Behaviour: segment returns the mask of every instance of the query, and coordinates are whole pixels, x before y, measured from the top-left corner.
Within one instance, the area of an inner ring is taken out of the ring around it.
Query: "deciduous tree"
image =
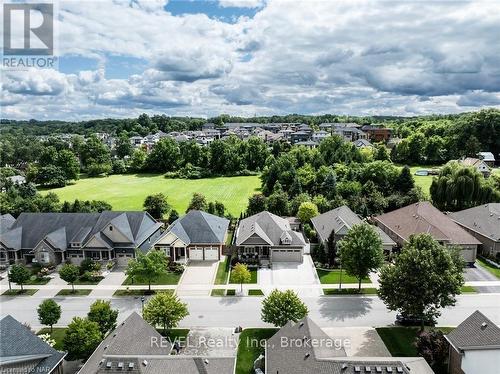
[[[162,326],[164,331],[168,328],[176,327],[181,320],[189,315],[186,303],[181,302],[177,295],[164,292],[160,292],[152,297],[146,304],[144,308],[143,317],[145,320],[153,326]]]
[[[290,321],[296,322],[305,317],[308,313],[308,308],[300,299],[295,292],[291,290],[281,291],[275,289],[263,300],[262,304],[261,315],[262,321],[270,323],[277,327],[282,327]]]
[[[41,324],[50,326],[50,334],[53,330],[53,325],[57,323],[61,316],[61,308],[54,300],[50,299],[46,299],[38,306],[37,311],[39,320]]]

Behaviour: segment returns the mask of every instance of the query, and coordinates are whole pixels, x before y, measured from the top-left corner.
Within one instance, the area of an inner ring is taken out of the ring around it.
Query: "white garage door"
[[[216,248],[205,248],[205,260],[209,260],[207,261],[214,260],[219,260],[218,251],[218,249]]]
[[[273,250],[272,251],[272,261],[275,262],[302,262],[302,257],[301,250],[299,249],[287,249],[289,250],[281,249],[275,249]]]
[[[128,262],[134,257],[130,254],[118,254],[116,260],[118,266],[124,266],[128,265]]]
[[[192,248],[189,251],[189,256],[190,260],[203,260],[203,251],[202,249]]]

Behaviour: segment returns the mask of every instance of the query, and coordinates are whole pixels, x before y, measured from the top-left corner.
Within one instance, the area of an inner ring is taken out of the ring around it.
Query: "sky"
[[[296,113],[307,114],[389,115],[408,116],[436,113],[454,113],[500,106],[500,1],[394,1],[352,0],[338,1],[234,0],[191,1],[187,0],[117,0],[85,1],[70,0],[58,2],[56,27],[58,68],[21,71],[1,71],[1,117],[13,119],[40,119],[82,120],[109,117],[135,117],[141,113],[209,117],[223,113],[246,116]]]

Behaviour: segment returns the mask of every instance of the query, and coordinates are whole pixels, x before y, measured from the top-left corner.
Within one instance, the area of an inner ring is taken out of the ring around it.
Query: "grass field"
[[[158,174],[124,174],[98,178],[84,178],[71,185],[61,188],[46,190],[42,193],[52,192],[56,193],[62,201],[72,201],[76,198],[83,200],[102,200],[111,204],[114,210],[142,210],[145,197],[152,194],[161,192],[166,195],[170,205],[182,215],[185,211],[194,192],[203,193],[209,201],[219,201],[223,203],[231,214],[237,216],[246,209],[248,198],[259,190],[261,183],[258,176],[223,177],[192,180],[180,179],[168,179]]]
[[[376,295],[377,293],[377,289],[375,288],[362,288],[360,292],[357,288],[344,288],[340,290],[337,288],[333,289],[323,289],[324,296],[325,295],[329,295],[333,296],[338,295]]]
[[[487,262],[483,259],[479,257],[478,257],[476,261],[479,265],[489,272],[495,276],[500,279],[500,268],[496,268],[496,267]]]
[[[274,335],[278,330],[273,328],[252,328],[243,330],[240,336],[237,353],[236,369],[235,374],[250,374],[254,372],[253,368],[253,364],[260,354],[264,354],[264,344],[257,344],[260,342],[268,339]]]
[[[330,271],[326,270],[316,269],[319,279],[322,284],[336,284],[340,283],[340,275],[341,273],[339,269],[332,270]],[[347,275],[342,269],[342,283],[350,283],[356,284],[358,283],[358,279],[354,277]],[[370,279],[366,278],[362,280],[362,283],[370,283]]]
[[[218,285],[223,284],[227,284],[230,267],[230,261],[231,257],[230,256],[226,256],[224,261],[223,262],[219,262],[215,280],[214,284]]]
[[[113,296],[120,297],[131,297],[146,296],[150,296],[160,292],[172,294],[175,291],[172,289],[161,289],[151,290],[151,292],[148,291],[148,289],[119,289],[114,292]]]
[[[151,285],[174,285],[178,284],[179,281],[182,274],[179,274],[171,272],[166,272],[168,273],[164,274],[157,279],[151,281]],[[133,279],[132,277],[127,277],[123,283],[121,284],[124,285],[148,285],[148,282],[146,281],[141,280],[137,279]]]
[[[256,284],[257,282],[257,276],[258,272],[256,268],[250,268],[248,269],[250,272],[251,278],[249,282],[243,282],[246,284]],[[234,282],[232,275],[232,271],[230,274],[229,282],[230,284],[234,284],[237,282]]]

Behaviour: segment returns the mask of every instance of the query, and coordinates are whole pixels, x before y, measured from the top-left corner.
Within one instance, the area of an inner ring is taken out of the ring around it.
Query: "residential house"
[[[0,233],[0,252],[4,252],[0,258],[9,263],[18,262],[48,264],[58,264],[68,260],[78,265],[85,257],[100,261],[116,260],[119,265],[124,265],[134,256],[137,248],[143,251],[149,250],[156,238],[160,236],[161,223],[157,222],[146,212],[133,212],[106,211],[99,213],[21,213],[9,229]]]
[[[483,314],[477,310],[448,334],[444,336],[450,345],[448,371],[451,374],[498,373],[500,366],[500,328]]]
[[[27,327],[19,322],[11,316],[7,315],[0,320],[0,372],[16,374],[29,373],[63,374],[63,360],[67,353],[58,351],[45,342]]]
[[[449,213],[449,217],[480,241],[479,252],[487,256],[500,257],[500,203],[488,203],[453,213]]]
[[[353,142],[353,144],[358,148],[373,148],[373,145],[368,140],[364,139],[359,139]]]
[[[330,136],[330,133],[326,131],[322,130],[315,132],[312,135],[311,139],[316,142],[318,143],[320,142],[327,137]]]
[[[301,233],[293,230],[288,219],[277,216],[267,211],[264,211],[241,220],[238,226],[236,234],[236,243],[238,255],[241,259],[255,259],[262,263],[283,262],[302,262],[305,243],[304,239]]]
[[[296,146],[303,146],[312,149],[317,148],[319,145],[320,144],[316,142],[311,140],[306,140],[308,141],[300,141],[295,143]]]
[[[156,329],[151,326],[134,311],[124,322],[120,323],[114,331],[108,334],[81,368],[77,374],[88,374],[115,373],[124,372],[138,374],[174,373],[193,374],[216,374],[225,373],[230,374],[234,373],[235,357],[203,357],[187,355],[176,355],[173,342],[161,335]],[[185,344],[185,341],[178,341],[177,344]]]
[[[144,142],[144,138],[140,136],[133,136],[129,138],[131,145],[137,148],[141,146]]]
[[[14,185],[21,185],[25,183],[26,183],[26,179],[24,176],[18,175],[14,175],[6,178],[11,181]]]
[[[376,142],[386,142],[391,138],[392,134],[392,129],[374,125],[365,125],[361,127],[361,130],[367,133],[369,137],[370,140]]]
[[[430,374],[434,373],[423,357],[369,357],[347,356],[344,346],[345,344],[342,338],[329,336],[309,318],[305,318],[295,323],[290,321],[266,342],[265,349],[264,365],[257,361],[257,366],[264,366],[265,373],[271,374],[282,373],[308,374],[325,373],[352,374],[373,374],[378,373],[409,374]]]
[[[467,263],[471,264],[475,262],[478,247],[481,243],[456,223],[448,216],[444,214],[427,201],[424,201],[409,205],[374,218],[376,224],[394,240],[399,246],[403,246],[409,239],[410,235],[425,233],[429,234],[441,244],[446,246],[451,245],[460,247],[462,256]]]
[[[166,254],[174,261],[186,263],[189,260],[216,261],[220,259],[222,254],[222,250],[226,239],[229,220],[198,210],[191,210],[184,216],[179,218],[170,225],[154,243],[155,248],[165,250]]]
[[[308,141],[310,138],[311,137],[309,133],[301,131],[295,131],[297,132],[292,132],[290,135],[290,139],[292,144],[295,144],[299,142]]]
[[[360,224],[363,222],[348,206],[344,205],[312,218],[311,220],[319,240],[326,246],[331,233],[333,232],[335,243],[343,239],[348,232],[354,225]],[[383,248],[386,253],[390,253],[397,244],[385,233],[378,227],[374,226],[374,229],[379,236],[382,242]]]
[[[364,132],[357,127],[350,127],[342,125],[338,125],[334,127],[334,132],[344,139],[344,140],[349,142],[353,142],[359,139],[368,139],[368,134]]]
[[[464,166],[468,167],[472,167],[482,173],[485,177],[489,177],[489,176],[491,172],[490,168],[487,163],[483,160],[476,158],[468,157],[463,159],[459,160],[459,163]]]
[[[478,154],[478,158],[485,162],[489,167],[494,167],[496,161],[494,156],[492,152],[479,152]]]

